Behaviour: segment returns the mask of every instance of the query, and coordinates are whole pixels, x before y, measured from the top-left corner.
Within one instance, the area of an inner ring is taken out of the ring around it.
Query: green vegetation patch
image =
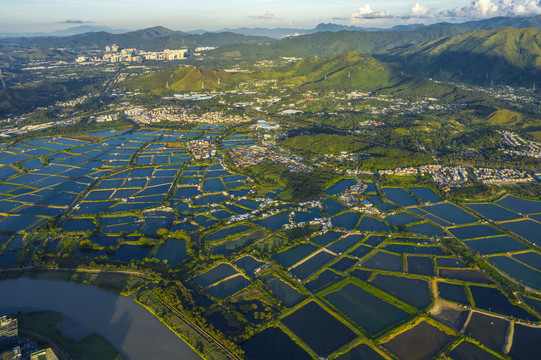
[[[65,318],[59,313],[47,311],[35,312],[20,314],[17,317],[21,330],[28,330],[27,335],[32,339],[32,331],[50,338],[71,355],[74,359],[87,360],[99,359],[110,360],[119,360],[124,359],[104,338],[97,334],[92,334],[79,341],[73,339],[63,334],[57,327]]]
[[[298,136],[286,139],[282,144],[284,146],[297,151],[309,154],[339,154],[343,151],[350,153],[357,153],[367,149],[372,146],[362,141],[360,138],[350,135],[346,136],[333,134],[319,134],[315,135]]]

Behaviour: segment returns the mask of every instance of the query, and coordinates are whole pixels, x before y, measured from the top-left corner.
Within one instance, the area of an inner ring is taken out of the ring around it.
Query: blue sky
[[[282,27],[311,28],[322,22],[330,22],[358,26],[387,27],[399,24],[430,23],[445,21],[459,22],[502,15],[507,16],[529,16],[541,14],[541,0],[461,0],[452,2],[441,0],[412,1],[404,0],[361,1],[341,0],[253,0],[249,1],[233,0],[44,0],[0,0],[0,32],[27,32],[50,31],[81,25],[106,26],[131,30],[158,25],[162,25],[176,30],[190,30],[199,29],[216,30],[228,27],[265,27],[269,28]]]

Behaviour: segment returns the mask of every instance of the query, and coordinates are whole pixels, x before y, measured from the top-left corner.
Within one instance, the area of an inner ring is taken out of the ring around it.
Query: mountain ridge
[[[41,49],[57,48],[86,49],[104,48],[106,45],[115,44],[125,48],[135,47],[142,50],[154,51],[169,48],[208,46],[220,46],[241,43],[259,43],[271,41],[272,39],[265,37],[247,36],[226,32],[218,33],[190,34],[180,31],[171,30],[162,26],[156,26],[150,28],[119,34],[113,34],[105,31],[93,32],[62,37],[53,36],[29,38],[24,37],[20,38],[8,38],[0,39],[0,45],[10,44],[11,45],[16,44],[20,46]]]
[[[457,36],[440,38],[426,43],[415,45],[406,49],[397,49],[379,58],[385,61],[393,61],[400,62],[409,71],[421,76],[431,76],[451,80],[482,83],[497,83],[524,85],[541,80],[541,30],[536,28],[526,28],[518,29],[510,27],[500,29],[490,30],[477,29]]]

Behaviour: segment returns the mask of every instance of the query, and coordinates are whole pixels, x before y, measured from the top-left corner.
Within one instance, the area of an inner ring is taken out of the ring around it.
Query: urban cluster
[[[380,170],[378,174],[383,175],[414,176],[419,175],[427,175],[431,176],[432,181],[441,186],[452,187],[458,187],[468,185],[470,181],[469,173],[473,173],[475,181],[485,184],[489,184],[500,185],[516,183],[527,183],[534,182],[535,178],[525,171],[513,169],[500,169],[478,168],[459,166],[424,165],[417,168],[413,167],[398,168],[390,170]]]
[[[35,360],[58,360],[58,358],[51,348],[41,349],[31,341],[23,337],[19,337],[19,329],[17,319],[1,316],[0,319],[0,359],[5,360],[20,360],[24,359]]]
[[[504,143],[513,147],[519,147],[524,149],[518,150],[505,150],[505,153],[512,155],[527,156],[536,158],[541,159],[541,144],[533,141],[523,139],[514,132],[502,131],[499,133],[502,134]]]
[[[184,109],[173,108],[169,107],[161,107],[148,111],[143,108],[136,107],[134,108],[125,110],[124,113],[126,117],[140,124],[147,124],[156,123],[164,121],[173,122],[200,123],[216,124],[229,123],[235,124],[253,121],[246,115],[241,116],[235,115],[225,115],[221,112],[209,112],[199,115],[190,113]]]
[[[76,62],[80,63],[91,62],[109,62],[113,63],[126,62],[133,62],[140,63],[146,60],[156,60],[160,61],[167,60],[169,61],[185,59],[189,52],[188,49],[166,49],[162,51],[156,52],[139,50],[135,48],[121,48],[116,44],[106,46],[106,52],[102,57],[82,55],[77,57]],[[191,55],[198,56],[203,51],[213,50],[216,47],[198,47]]]
[[[0,130],[0,136],[5,138],[18,135],[24,134],[29,132],[42,130],[56,126],[66,126],[73,125],[79,122],[80,117],[73,118],[64,120],[58,120],[53,122],[49,122],[38,124],[32,124],[20,127],[12,127]],[[13,119],[8,119],[9,122]]]
[[[208,159],[212,158],[212,157],[216,156],[217,152],[216,146],[213,141],[200,139],[201,140],[197,140],[189,141],[187,144],[188,149],[192,154],[195,160]]]
[[[282,149],[278,149],[278,151],[271,150],[270,148],[257,145],[253,145],[248,147],[238,147],[232,150],[229,154],[229,158],[235,165],[235,166],[244,168],[250,166],[266,161],[282,165],[290,171],[300,173],[309,173],[313,171],[312,167],[303,164],[304,158],[292,154]]]
[[[536,181],[532,176],[525,171],[513,169],[501,169],[479,168],[473,168],[472,170],[475,176],[477,182],[485,184],[501,185],[505,184],[522,183],[528,183]]]
[[[330,159],[335,160],[340,162],[344,162],[348,161],[353,162],[358,161],[365,158],[371,156],[369,155],[358,156],[352,153],[349,153],[345,151],[341,151],[340,154],[323,154],[323,159]]]

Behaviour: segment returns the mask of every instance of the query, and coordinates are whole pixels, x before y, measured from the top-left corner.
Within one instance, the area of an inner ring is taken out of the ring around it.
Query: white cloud
[[[71,19],[67,19],[69,20],[62,21],[59,23],[68,24],[83,24],[90,23],[89,21],[79,20]]]
[[[379,19],[391,18],[395,17],[391,15],[389,11],[373,11],[370,6],[370,5],[367,4],[361,7],[360,7],[358,12],[352,14],[351,17],[353,19]]]
[[[499,10],[499,6],[491,1],[492,0],[474,0],[472,3],[472,8],[473,12],[482,16],[483,17],[493,16],[497,14]]]
[[[416,23],[423,19],[425,23],[433,23],[445,21],[462,21],[489,18],[499,16],[513,17],[541,15],[541,0],[471,0],[470,6],[460,7],[443,10],[431,9],[417,1],[411,8],[408,14],[396,15],[387,10],[382,10],[374,11],[369,4],[362,5],[358,11],[351,14],[349,18],[350,23],[356,25],[378,25],[378,26]],[[335,18],[335,20],[347,20],[340,18]]]
[[[427,7],[418,3],[414,3],[416,4],[411,8],[409,17],[414,18],[422,18],[433,17],[434,15]]]
[[[532,16],[541,14],[541,1],[537,0],[502,0],[494,2],[491,0],[472,0],[471,6],[451,9],[440,12],[440,16],[447,17],[487,18],[497,16]]]
[[[249,16],[249,17],[260,20],[283,20],[280,18],[278,18],[273,14],[268,11],[266,11],[266,13],[262,15],[253,15]]]

